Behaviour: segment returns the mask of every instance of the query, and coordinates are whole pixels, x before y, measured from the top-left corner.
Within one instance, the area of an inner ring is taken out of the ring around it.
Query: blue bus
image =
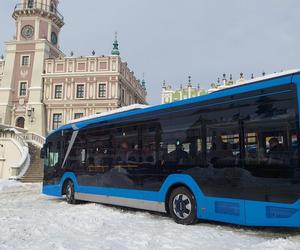
[[[299,111],[300,71],[289,71],[250,81],[202,96],[162,105],[130,110],[78,120],[62,126],[48,135],[43,149],[44,167],[43,194],[54,196],[65,196],[68,203],[74,204],[78,201],[89,201],[167,213],[179,224],[194,224],[198,219],[211,220],[249,226],[277,226],[300,227],[300,176],[299,153]]]

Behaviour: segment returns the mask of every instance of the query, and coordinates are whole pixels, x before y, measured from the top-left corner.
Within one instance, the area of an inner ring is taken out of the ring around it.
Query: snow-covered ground
[[[240,227],[217,223],[201,222],[193,226],[185,226],[176,224],[168,217],[158,214],[152,214],[148,212],[128,210],[104,205],[89,203],[74,206],[67,204],[64,200],[45,196],[40,193],[41,186],[37,184],[23,184],[0,180],[0,249],[52,249],[115,249],[119,250],[128,249],[189,249],[266,249],[300,249],[300,230],[292,229],[264,229]]]

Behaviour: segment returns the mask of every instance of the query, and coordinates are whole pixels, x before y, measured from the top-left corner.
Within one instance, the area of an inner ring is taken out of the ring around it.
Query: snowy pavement
[[[264,229],[240,227],[217,223],[201,222],[193,226],[178,225],[169,218],[159,214],[152,214],[148,212],[128,210],[99,204],[87,203],[79,205],[69,205],[64,200],[45,196],[40,193],[41,185],[33,184],[22,184],[0,180],[0,249],[44,249],[114,249],[118,250],[129,249],[170,249],[174,250],[179,249],[248,249],[300,249],[300,229]]]

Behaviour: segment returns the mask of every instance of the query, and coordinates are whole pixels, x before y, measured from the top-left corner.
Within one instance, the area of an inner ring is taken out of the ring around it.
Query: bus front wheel
[[[174,220],[177,223],[187,225],[195,224],[197,222],[196,209],[196,203],[195,198],[192,192],[185,187],[179,187],[175,189],[174,189],[171,194],[169,200],[169,211],[171,216]]]
[[[71,180],[67,181],[65,188],[65,194],[67,203],[71,204],[75,204],[77,203],[75,199],[75,193],[74,184]]]

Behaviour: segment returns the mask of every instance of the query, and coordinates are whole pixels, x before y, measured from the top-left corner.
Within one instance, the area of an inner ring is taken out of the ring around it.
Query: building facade
[[[169,103],[194,97],[208,94],[206,90],[201,88],[200,87],[199,83],[197,87],[193,87],[193,85],[191,82],[191,77],[189,77],[189,81],[187,85],[185,86],[180,85],[180,89],[172,89],[172,85],[166,85],[165,81],[162,87],[161,98],[161,102],[162,104]]]
[[[146,94],[145,88],[135,77],[132,71],[130,71],[126,63],[122,62],[119,56],[111,55],[113,56],[106,56],[96,57],[96,56],[77,58],[73,57],[67,57],[55,59],[49,59],[45,60],[45,72],[42,74],[44,82],[43,100],[47,114],[47,128],[54,129],[70,120],[107,111],[136,103],[145,104],[146,102],[145,98]]]
[[[259,78],[254,78],[254,74],[251,74],[251,79],[248,80],[244,78],[244,74],[240,72],[240,76],[238,80],[233,80],[232,74],[229,75],[229,79],[226,78],[226,74],[223,74],[223,76],[222,81],[219,77],[216,82],[212,83],[211,82],[211,87],[207,90],[200,88],[200,87],[199,83],[197,87],[193,87],[192,83],[191,82],[191,77],[189,77],[189,81],[185,88],[181,86],[180,89],[172,89],[172,87],[164,82],[163,84],[162,91],[161,96],[162,94],[162,104],[166,103],[170,103],[176,101],[182,100],[194,97],[208,94],[221,90],[232,87],[234,86],[243,84],[252,80],[256,80]],[[263,72],[261,77],[265,77],[266,73],[264,72]]]
[[[6,57],[0,59],[0,123],[24,128],[31,132],[43,135],[72,119],[84,116],[111,110],[119,107],[136,103],[146,104],[146,91],[144,79],[141,83],[129,68],[126,62],[121,61],[117,39],[115,39],[111,55],[105,56],[95,56],[94,51],[92,56],[81,57],[67,56],[59,49],[59,40],[61,29],[64,24],[64,18],[58,11],[58,0],[23,0],[14,8],[13,17],[16,22],[16,34],[12,40],[6,43]]]

